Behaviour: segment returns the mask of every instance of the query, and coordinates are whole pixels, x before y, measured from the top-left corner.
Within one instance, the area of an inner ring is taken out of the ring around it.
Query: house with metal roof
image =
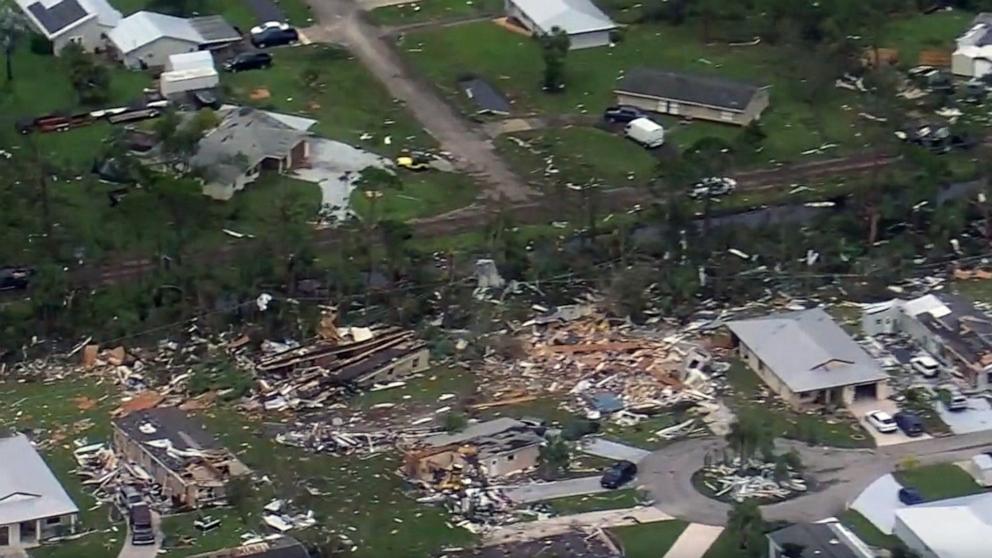
[[[974,495],[923,503],[896,509],[892,533],[922,558],[984,558],[989,555],[989,542],[992,538],[992,493],[983,493]]]
[[[241,40],[240,34],[221,16],[211,16],[184,18],[145,11],[140,11],[122,19],[116,27],[107,34],[107,39],[118,57],[127,67],[135,69],[156,68],[165,67],[171,55],[202,50],[212,50],[219,49]]]
[[[700,119],[740,126],[745,126],[759,119],[770,103],[769,87],[750,84],[714,76],[693,74],[639,67],[627,71],[619,81],[614,91],[619,104],[632,105],[647,111],[693,119]]]
[[[956,39],[956,47],[951,57],[951,72],[961,76],[978,78],[992,72],[992,13],[983,12],[978,14],[972,21],[968,29]]]
[[[308,134],[306,130],[293,125],[271,113],[248,107],[241,107],[220,111],[221,123],[200,140],[196,154],[190,159],[189,164],[203,179],[205,194],[215,199],[226,200],[255,180],[264,172],[288,172],[305,164],[309,153]]]
[[[93,51],[102,47],[104,36],[117,25],[121,18],[121,13],[109,4],[108,0],[16,0],[17,4],[33,28],[52,43],[53,52],[57,55],[69,44],[76,44],[86,51]]]
[[[560,28],[569,36],[572,50],[601,46],[607,46],[611,43],[610,34],[618,26],[590,0],[505,0],[505,10],[508,18],[517,23],[535,35],[550,34],[554,28]]]
[[[0,439],[0,555],[4,555],[5,550],[36,547],[45,539],[70,533],[74,530],[78,511],[77,507],[25,435],[17,435]]]
[[[727,323],[735,349],[742,360],[777,394],[795,408],[822,406],[849,405],[857,400],[886,398],[889,394],[888,376],[872,358],[821,308],[774,314],[760,318],[732,321]]]

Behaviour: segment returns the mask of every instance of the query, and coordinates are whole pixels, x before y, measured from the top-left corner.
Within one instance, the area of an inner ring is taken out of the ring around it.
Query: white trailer
[[[197,68],[193,69],[165,72],[160,75],[160,91],[164,97],[168,97],[190,91],[214,88],[219,84],[218,72],[213,68]]]
[[[648,118],[638,118],[629,122],[625,128],[625,136],[647,148],[655,148],[664,144],[664,128],[660,125]]]

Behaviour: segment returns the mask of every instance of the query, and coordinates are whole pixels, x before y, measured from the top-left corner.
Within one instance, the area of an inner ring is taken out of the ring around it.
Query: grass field
[[[343,49],[318,45],[312,45],[273,50],[274,62],[270,69],[222,75],[222,84],[231,102],[241,102],[265,109],[281,111],[319,120],[314,130],[318,134],[386,155],[393,156],[404,150],[433,147],[435,143],[408,113],[362,65]],[[267,97],[259,97],[260,92],[267,92]]]
[[[740,534],[725,529],[704,554],[702,558],[749,558],[753,555],[744,550],[739,547],[740,542],[739,538]]]
[[[501,15],[503,7],[503,2],[499,0],[421,0],[407,3],[373,9],[369,14],[372,21],[379,25],[398,25],[411,24],[495,15]]]
[[[766,45],[738,48],[703,44],[696,29],[690,26],[634,25],[627,28],[624,41],[613,48],[596,48],[570,52],[566,61],[566,90],[559,94],[547,94],[540,90],[543,65],[538,45],[528,37],[515,34],[488,22],[481,22],[444,28],[426,30],[409,34],[400,45],[406,56],[435,84],[459,103],[465,103],[455,85],[460,76],[470,73],[486,77],[514,101],[520,112],[536,112],[546,114],[597,114],[606,106],[615,102],[612,91],[624,71],[637,66],[647,66],[726,77],[771,86],[771,107],[762,117],[762,126],[768,136],[760,157],[764,160],[799,160],[803,151],[828,143],[838,143],[843,146],[831,154],[859,148],[864,143],[857,136],[868,126],[857,118],[858,97],[840,89],[814,108],[803,100],[794,60],[787,60],[781,50]],[[688,128],[697,127],[699,135],[735,136],[737,128],[710,124],[699,126],[695,123]]]
[[[958,466],[950,463],[919,467],[895,472],[894,477],[905,486],[917,489],[926,501],[940,500],[976,494],[985,490],[975,482],[971,476]]]
[[[947,51],[952,48],[954,39],[961,35],[969,25],[975,14],[961,10],[948,10],[926,15],[893,18],[888,22],[880,42],[881,47],[898,49],[900,66],[911,67],[918,65],[918,57],[921,50],[928,49]]]
[[[764,384],[757,376],[741,362],[735,360],[727,374],[727,378],[734,391],[732,396],[726,399],[727,403],[739,416],[746,414],[758,417],[761,422],[769,426],[776,436],[786,437],[829,446],[842,447],[872,447],[873,443],[871,437],[867,435],[854,419],[833,419],[833,425],[824,417],[813,414],[798,413],[786,407],[785,403],[772,394],[765,398],[759,397]]]
[[[382,197],[375,202],[376,219],[386,218],[403,221],[440,214],[469,205],[474,201],[478,192],[478,187],[472,179],[465,175],[441,172],[428,171],[420,173],[401,173],[402,184],[400,188],[389,188],[382,190]],[[351,195],[351,206],[360,217],[367,218],[372,215],[372,202],[366,197],[361,189],[356,189]]]
[[[202,0],[197,12],[204,15],[223,15],[228,22],[245,32],[259,22],[248,3],[240,0]],[[282,9],[290,23],[296,26],[303,27],[307,26],[312,20],[309,8],[304,0],[273,0],[274,3]],[[111,4],[122,12],[124,16],[146,9],[152,4],[151,0],[111,0]]]
[[[675,520],[622,527],[610,529],[610,531],[622,544],[625,558],[658,558],[665,555],[688,525],[686,522]]]
[[[549,505],[558,515],[570,515],[587,512],[630,508],[638,505],[643,500],[636,489],[624,489],[597,494],[566,497],[549,500],[542,502]]]

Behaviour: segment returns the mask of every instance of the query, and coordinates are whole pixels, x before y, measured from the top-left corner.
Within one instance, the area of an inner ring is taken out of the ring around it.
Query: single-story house
[[[967,31],[956,39],[956,47],[951,57],[951,69],[954,74],[967,77],[979,78],[992,71],[992,13],[985,12],[977,15],[972,22]]]
[[[772,532],[766,535],[769,545],[768,558],[875,558],[875,553],[851,531],[845,527],[834,517],[815,523],[798,523]],[[791,555],[785,554],[789,549],[802,548],[800,555]]]
[[[708,76],[639,67],[630,70],[621,78],[614,92],[619,104],[632,105],[643,110],[687,118],[707,120],[741,126],[745,126],[760,118],[770,101],[769,87],[749,84],[714,76]]]
[[[896,510],[893,534],[922,558],[984,558],[989,556],[989,542],[992,538],[992,493],[983,493],[974,495],[913,505]]]
[[[78,44],[83,50],[92,52],[103,46],[105,37],[121,20],[121,13],[106,0],[15,0],[33,28],[52,43],[53,52],[57,55],[69,44]]]
[[[822,405],[849,405],[856,400],[869,399],[883,399],[889,396],[888,376],[872,358],[820,307],[805,310],[775,314],[759,318],[727,322],[727,327],[732,335],[732,342],[742,360],[776,393],[794,408]]]
[[[427,481],[443,478],[449,471],[461,468],[468,464],[476,464],[488,478],[504,476],[529,469],[537,466],[540,447],[544,443],[543,429],[515,419],[505,417],[471,425],[459,432],[448,434],[440,434],[422,439],[405,454],[405,471],[408,476]]]
[[[189,558],[310,558],[310,555],[303,544],[292,538],[284,536],[272,539],[268,538],[264,541],[246,544],[238,547],[227,548],[195,555]]]
[[[624,558],[623,545],[609,533],[601,529],[585,529],[573,528],[565,532],[528,540],[520,540],[498,544],[451,551],[447,551],[442,555],[450,558],[605,558]]]
[[[119,58],[127,67],[136,69],[153,68],[160,68],[166,65],[170,55],[201,50],[210,50],[219,49],[241,40],[239,33],[221,16],[212,16],[183,18],[145,11],[140,11],[122,19],[116,27],[107,34],[108,40]]]
[[[250,472],[234,455],[220,445],[201,423],[192,419],[182,410],[172,407],[162,407],[133,412],[114,421],[112,438],[114,450],[124,458],[143,470],[162,486],[163,494],[171,499],[175,505],[187,508],[195,508],[224,502],[226,482],[233,477],[244,475]]]
[[[190,167],[199,170],[204,180],[204,193],[213,199],[226,200],[258,178],[264,170],[283,173],[305,165],[309,154],[308,133],[269,113],[248,107],[241,107],[222,111],[220,124],[201,139],[196,153],[189,161]]]
[[[602,46],[608,46],[611,42],[610,35],[618,27],[613,21],[589,0],[505,0],[505,10],[508,17],[535,35],[549,34],[556,27],[562,29],[569,37],[572,50]]]
[[[36,547],[45,539],[74,532],[77,515],[79,510],[25,435],[18,435],[0,439],[0,555],[4,554],[5,550]]]
[[[908,300],[896,299],[867,307],[862,317],[862,327],[865,334],[870,335],[901,333],[908,335],[918,345],[947,367],[957,368],[973,389],[985,389],[991,385],[992,371],[992,317],[975,307],[973,303],[964,297],[943,292],[939,292]]]

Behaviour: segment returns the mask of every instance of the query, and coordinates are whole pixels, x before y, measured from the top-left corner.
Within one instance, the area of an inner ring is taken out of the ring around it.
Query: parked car
[[[130,485],[122,485],[118,491],[118,501],[120,506],[126,510],[130,510],[136,506],[144,504],[144,500],[139,490]]]
[[[0,291],[22,290],[27,288],[31,278],[35,272],[34,268],[26,267],[7,267],[5,268],[0,268]]]
[[[269,68],[272,64],[272,58],[271,54],[260,52],[248,52],[241,53],[233,57],[224,64],[224,70],[232,72]]]
[[[601,486],[610,489],[615,489],[633,480],[637,472],[637,468],[635,464],[629,461],[623,460],[615,463],[605,471],[601,479]]]
[[[693,199],[697,199],[705,197],[716,197],[729,194],[736,188],[737,182],[733,178],[725,177],[709,177],[696,182],[689,194]]]
[[[880,433],[895,433],[898,429],[897,424],[889,414],[883,411],[878,410],[874,410],[866,413],[866,419],[868,423]]]
[[[948,397],[946,406],[949,411],[962,411],[968,409],[968,399],[961,393],[955,389],[948,389]]]
[[[899,490],[898,495],[899,501],[905,505],[910,506],[925,502],[922,496],[917,490],[913,488],[904,487]]]
[[[625,136],[646,148],[651,149],[659,147],[664,144],[665,138],[664,128],[649,118],[642,117],[633,120],[627,123],[624,130]]]
[[[252,27],[249,32],[252,37],[272,29],[287,30],[292,27],[286,22],[274,21],[268,21],[256,26]]]
[[[618,105],[607,107],[604,112],[603,117],[607,122],[618,123],[627,123],[640,118],[645,118],[648,116],[645,112],[638,108],[630,105]]]
[[[155,543],[155,534],[153,525],[151,512],[147,504],[143,503],[136,505],[129,510],[129,521],[132,537],[131,541],[133,545],[150,545]]]
[[[927,378],[933,378],[939,375],[940,369],[939,363],[931,357],[926,355],[923,355],[912,358],[910,361],[912,368],[917,371],[923,376]]]
[[[265,27],[257,33],[251,33],[251,43],[258,48],[265,48],[293,44],[299,41],[299,35],[296,29],[288,26]]]
[[[914,413],[905,411],[902,411],[895,414],[893,418],[897,426],[909,437],[917,437],[922,435],[925,431],[923,423],[919,416]]]

